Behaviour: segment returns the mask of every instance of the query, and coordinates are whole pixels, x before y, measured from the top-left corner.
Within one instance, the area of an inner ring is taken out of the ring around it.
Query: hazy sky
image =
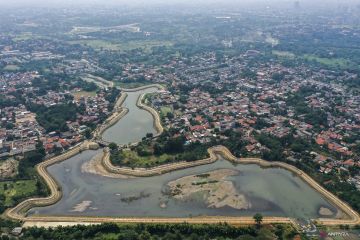
[[[111,4],[111,5],[116,4],[152,4],[156,3],[157,4],[164,3],[162,4],[185,3],[197,4],[201,3],[203,4],[222,3],[227,2],[233,4],[235,3],[240,5],[247,4],[253,4],[257,3],[266,4],[277,4],[281,3],[286,4],[293,4],[296,0],[0,0],[0,5],[27,5],[25,6],[33,5],[37,5],[52,6],[58,5],[91,4],[102,4],[106,5]],[[360,0],[298,0],[302,4],[328,4],[331,2],[336,4],[341,3],[341,4],[354,3],[360,3]]]

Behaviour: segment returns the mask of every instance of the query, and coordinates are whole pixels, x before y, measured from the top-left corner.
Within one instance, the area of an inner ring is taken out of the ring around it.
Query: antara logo
[[[349,236],[349,233],[345,232],[332,232],[328,233],[323,231],[320,231],[319,236],[319,237],[324,239],[328,237],[345,237]]]

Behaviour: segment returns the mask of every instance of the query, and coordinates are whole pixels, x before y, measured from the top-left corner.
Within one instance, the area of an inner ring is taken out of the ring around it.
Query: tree
[[[118,145],[117,144],[112,142],[113,143],[111,143],[107,146],[111,149],[110,150],[114,152],[118,150]]]
[[[85,131],[84,135],[86,139],[90,139],[91,137],[91,131],[88,127]]]
[[[259,229],[263,220],[263,216],[259,213],[257,213],[253,216],[253,220],[254,219],[256,224]]]

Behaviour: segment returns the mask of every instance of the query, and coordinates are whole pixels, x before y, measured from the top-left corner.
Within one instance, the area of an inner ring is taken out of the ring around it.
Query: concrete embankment
[[[122,105],[126,99],[128,95],[127,93],[122,93],[121,95],[116,102],[114,106],[114,109],[112,115],[105,120],[104,123],[99,126],[93,133],[94,139],[99,140],[101,140],[102,139],[102,135],[105,131],[116,123],[129,112],[129,109],[125,108],[122,108]]]
[[[24,214],[30,209],[34,207],[37,207],[53,205],[61,199],[62,195],[61,187],[51,175],[47,171],[47,167],[59,162],[64,161],[74,156],[87,149],[96,149],[97,144],[85,141],[85,142],[76,146],[70,150],[61,155],[54,157],[39,164],[36,167],[38,174],[42,177],[49,188],[51,193],[50,196],[42,198],[31,198],[24,201],[19,204],[13,208],[8,210],[6,213],[7,216],[13,219],[20,220],[25,220]]]
[[[104,122],[99,128],[94,131],[94,139],[98,140],[102,139],[102,136],[105,131],[109,128],[115,124],[129,112],[129,109],[125,108],[122,108],[122,109],[115,113]]]
[[[152,116],[154,120],[154,127],[157,132],[156,136],[157,136],[161,135],[164,129],[163,128],[161,124],[160,116],[159,115],[157,111],[150,107],[142,103],[143,99],[145,95],[146,94],[141,94],[138,99],[136,104],[138,108],[140,108],[149,112]]]
[[[341,224],[350,225],[355,225],[360,223],[360,217],[358,213],[354,210],[346,203],[324,188],[311,177],[301,170],[289,164],[281,162],[272,162],[266,161],[262,159],[256,158],[240,158],[236,162],[244,164],[255,164],[259,165],[263,167],[279,167],[287,170],[293,173],[299,177],[303,180],[310,186],[326,198],[330,202],[346,214],[348,218],[340,219],[331,219],[325,218],[315,219],[319,222],[325,225],[337,225]]]
[[[129,92],[134,92],[148,89],[149,88],[158,88],[159,90],[164,89],[164,86],[163,86],[159,84],[152,84],[148,85],[135,88],[129,89],[121,88],[122,91]]]
[[[192,224],[217,224],[226,222],[228,224],[236,226],[252,225],[255,224],[253,217],[234,217],[218,216],[214,217],[210,216],[199,217],[173,218],[159,218],[161,217],[149,218],[146,217],[142,218],[132,218],[130,217],[126,218],[118,217],[120,218],[112,217],[92,217],[58,216],[47,216],[41,217],[32,216],[26,219],[26,227],[36,226],[53,227],[59,225],[65,226],[68,225],[74,225],[73,222],[84,224],[86,225],[93,224],[110,222],[119,223],[182,223],[186,222]],[[289,224],[293,224],[293,220],[289,218],[283,217],[263,217],[263,224],[284,223]]]
[[[326,225],[337,225],[342,224],[353,225],[360,224],[360,219],[359,214],[355,211],[347,204],[325,189],[303,171],[289,164],[281,162],[270,162],[257,158],[236,158],[225,146],[217,146],[208,149],[210,157],[206,159],[189,162],[182,162],[167,164],[151,168],[139,168],[117,167],[112,165],[110,161],[110,155],[108,151],[105,151],[102,161],[104,168],[108,171],[115,174],[128,175],[138,177],[146,177],[163,174],[169,172],[192,167],[213,163],[219,159],[217,155],[221,155],[226,159],[233,162],[241,164],[256,164],[263,167],[277,167],[285,169],[295,174],[307,183],[313,188],[320,193],[330,202],[340,210],[346,214],[347,218],[341,219],[326,219],[328,218],[315,219],[319,222]]]
[[[110,157],[110,153],[106,148],[104,151],[104,155],[102,159],[102,164],[105,169],[111,173],[139,177],[147,177],[156,175],[160,175],[169,172],[179,170],[212,163],[218,160],[217,153],[221,153],[221,149],[215,147],[213,148],[209,148],[208,151],[210,157],[205,159],[189,162],[184,161],[175,163],[166,164],[151,168],[134,168],[134,169],[127,167],[118,167],[111,164]]]

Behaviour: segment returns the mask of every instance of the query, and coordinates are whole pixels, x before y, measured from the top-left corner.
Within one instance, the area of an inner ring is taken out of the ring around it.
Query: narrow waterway
[[[114,142],[120,145],[122,145],[140,141],[147,133],[151,133],[155,134],[154,123],[152,115],[148,112],[135,106],[140,95],[144,93],[152,93],[157,91],[157,88],[153,87],[144,90],[133,92],[127,92],[128,95],[122,106],[129,109],[129,111],[122,119],[106,130],[103,134],[103,139],[108,142]]]

